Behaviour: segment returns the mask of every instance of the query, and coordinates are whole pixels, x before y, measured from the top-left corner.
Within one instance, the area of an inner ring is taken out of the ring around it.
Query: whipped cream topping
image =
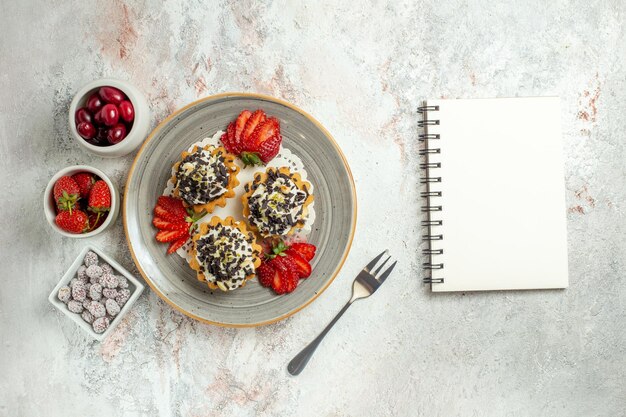
[[[296,223],[303,219],[303,208],[309,194],[307,190],[300,190],[290,176],[275,170],[268,170],[265,183],[254,181],[251,186],[253,191],[248,200],[250,214],[248,218],[249,222],[257,227],[260,233],[265,236],[274,235],[286,235]],[[245,191],[249,191],[248,184]]]
[[[218,224],[209,228],[208,232],[196,241],[196,258],[207,281],[214,283],[221,289],[225,291],[233,290],[240,287],[244,283],[247,276],[254,273],[254,251],[248,236],[235,227]]]
[[[202,204],[206,204],[220,197],[227,192],[227,188],[230,174],[229,169],[225,164],[224,159],[220,152],[212,156],[212,148],[206,150],[201,148],[195,152],[190,154],[181,161],[176,174],[178,190],[181,198],[190,205]]]

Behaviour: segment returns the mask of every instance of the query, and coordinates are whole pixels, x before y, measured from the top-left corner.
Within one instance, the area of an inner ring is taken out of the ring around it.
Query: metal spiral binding
[[[427,228],[427,233],[422,236],[422,240],[430,242],[433,241],[443,240],[443,235],[435,233],[433,228],[443,224],[443,220],[431,220],[430,215],[431,212],[439,212],[443,210],[442,205],[435,205],[431,204],[431,198],[442,197],[442,192],[429,190],[432,183],[442,183],[442,177],[436,176],[431,176],[433,169],[441,168],[441,162],[428,162],[429,155],[441,153],[441,149],[436,147],[432,148],[428,147],[430,140],[440,140],[440,135],[431,133],[425,131],[418,136],[420,142],[426,142],[426,148],[419,150],[419,155],[425,157],[426,161],[419,164],[419,168],[425,171],[425,175],[420,179],[420,183],[426,185],[426,191],[420,192],[420,196],[426,200],[426,205],[421,207],[421,211],[427,214],[427,219],[421,222],[422,227]],[[434,256],[443,254],[443,249],[432,249],[429,244],[429,248],[423,249],[422,254],[429,257],[429,261],[422,264],[423,268],[430,271],[437,270],[441,270],[445,267],[443,263],[435,263],[433,258]],[[418,127],[426,129],[429,126],[436,126],[440,124],[439,119],[426,119],[425,113],[439,111],[439,106],[421,106],[416,110],[425,117],[418,123]],[[431,276],[422,279],[424,283],[443,283],[445,278],[435,278]]]

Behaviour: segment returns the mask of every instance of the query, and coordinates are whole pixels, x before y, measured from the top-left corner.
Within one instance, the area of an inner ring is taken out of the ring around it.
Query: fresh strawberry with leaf
[[[63,211],[72,211],[76,205],[77,202],[80,197],[80,190],[79,186],[73,178],[69,176],[63,176],[57,180],[53,188],[53,194],[58,210]]]
[[[163,243],[170,243],[166,254],[172,254],[187,242],[196,226],[197,221],[204,216],[207,212],[196,213],[192,210],[185,207],[180,199],[168,196],[160,196],[157,201],[154,211],[153,224],[159,231],[156,235],[156,240]]]
[[[267,117],[264,111],[259,109],[251,113],[249,110],[242,111],[236,120],[228,125],[226,132],[222,135],[221,140],[225,148],[231,153],[240,156],[245,165],[257,165],[266,164],[278,154],[282,141],[282,137],[280,133],[280,122],[275,118],[271,117]]]
[[[72,175],[72,179],[78,184],[79,190],[80,198],[87,199],[89,195],[91,189],[95,182],[95,178],[91,173],[85,172],[81,172],[76,174]]]
[[[86,213],[80,210],[76,209],[71,209],[73,210],[60,211],[55,218],[55,222],[59,228],[67,232],[75,234],[79,234],[89,230],[89,221],[88,217]]]
[[[95,224],[97,224],[102,215],[110,211],[111,205],[111,193],[107,183],[103,180],[98,180],[93,185],[89,193],[88,202],[88,210],[91,212],[96,214]]]
[[[294,291],[298,284],[300,278],[306,278],[310,276],[311,272],[311,267],[308,260],[292,246],[287,246],[281,239],[271,246],[270,251],[266,256],[266,260],[257,268],[256,273],[261,285],[272,288],[278,294],[284,294]],[[315,246],[310,244],[300,243],[298,247],[309,256],[313,257],[315,250]]]
[[[241,155],[243,162],[247,165],[255,165],[266,164],[278,154],[282,141],[282,137],[280,133],[280,124],[277,119],[270,117],[258,126],[250,136],[244,138],[243,147],[244,151]]]

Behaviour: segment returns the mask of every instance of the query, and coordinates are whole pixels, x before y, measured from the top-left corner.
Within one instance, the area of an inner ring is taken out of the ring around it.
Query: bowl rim
[[[48,301],[56,308],[62,312],[95,339],[99,341],[103,340],[111,333],[134,304],[145,288],[145,285],[115,260],[100,249],[93,245],[89,244],[84,246],[78,255],[54,288],[48,297]],[[69,283],[82,263],[87,252],[94,251],[100,258],[113,267],[114,270],[128,279],[136,287],[128,300],[121,309],[117,316],[113,319],[106,331],[100,334],[96,333],[90,325],[82,319],[79,314],[73,313],[67,309],[66,305],[56,297],[59,289],[63,286]]]
[[[117,189],[111,179],[102,171],[94,167],[86,165],[74,165],[62,169],[52,176],[45,189],[43,200],[45,217],[52,228],[60,234],[66,237],[75,238],[87,238],[97,235],[105,230],[111,225],[114,220],[115,215],[110,215],[115,213],[120,203]],[[77,171],[81,172],[86,171],[97,175],[106,182],[111,194],[111,206],[109,214],[101,226],[91,232],[76,234],[69,233],[56,226],[54,210],[51,209],[50,198],[52,195],[53,188],[58,179],[72,171]]]
[[[142,111],[137,112],[139,105],[140,98],[136,89],[131,83],[123,80],[112,78],[102,78],[90,82],[84,85],[77,91],[72,100],[69,107],[69,128],[75,140],[86,149],[96,154],[112,154],[128,144],[124,142],[127,141],[131,135],[137,135],[139,130],[135,127],[141,126],[137,119],[142,120],[145,116]],[[135,111],[135,118],[133,122],[133,127],[127,132],[127,136],[123,140],[116,144],[108,146],[99,146],[93,145],[85,141],[78,133],[75,121],[75,114],[78,109],[78,104],[95,90],[106,86],[110,86],[121,90],[127,96]]]
[[[348,242],[341,259],[330,278],[320,290],[307,301],[297,308],[274,319],[261,322],[240,324],[224,323],[207,320],[180,308],[161,293],[143,269],[138,261],[129,237],[126,208],[126,204],[122,204],[122,213],[125,236],[133,261],[144,279],[155,293],[164,301],[176,310],[187,316],[204,323],[222,327],[237,328],[247,328],[263,326],[278,322],[294,315],[308,306],[320,296],[330,285],[335,279],[341,270],[347,258],[351,248],[356,230],[357,216],[357,200],[356,187],[352,172],[344,154],[334,138],[326,128],[310,114],[291,103],[275,97],[257,93],[235,92],[225,92],[208,96],[194,101],[175,111],[163,120],[153,129],[136,154],[127,176],[123,198],[126,203],[130,182],[138,161],[145,148],[165,125],[187,109],[203,102],[232,96],[246,98],[254,98],[274,102],[289,108],[299,113],[306,118],[328,137],[341,158],[346,169],[351,187],[351,198],[353,203],[352,218]]]

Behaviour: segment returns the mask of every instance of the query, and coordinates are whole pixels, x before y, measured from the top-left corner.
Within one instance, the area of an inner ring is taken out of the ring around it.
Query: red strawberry
[[[181,199],[179,199],[167,196],[160,196],[157,202],[157,206],[160,206],[168,212],[174,217],[172,218],[177,218],[181,221],[185,221],[188,215],[186,208],[185,208]]]
[[[244,140],[244,148],[245,152],[242,153],[242,159],[246,165],[254,165],[268,162],[278,154],[282,140],[280,133],[280,122],[276,119],[271,117],[257,127],[250,137]]]
[[[78,185],[80,192],[80,197],[84,199],[88,198],[90,190],[95,182],[95,180],[92,174],[87,172],[81,172],[73,175],[72,177]]]
[[[302,256],[306,261],[311,261],[315,255],[316,251],[316,246],[308,243],[294,243],[290,245],[290,249],[296,252]]]
[[[94,213],[92,212],[88,214],[89,227],[89,231],[93,231],[94,230],[101,226],[104,222],[106,218],[106,215],[102,215],[101,213]]]
[[[97,180],[93,185],[89,194],[88,203],[88,209],[93,212],[102,212],[109,211],[111,206],[111,193],[108,186],[106,182],[102,180]]]
[[[56,217],[55,222],[61,229],[70,233],[79,234],[89,229],[89,222],[88,217],[83,211],[75,209],[71,211],[61,211]]]
[[[249,110],[243,110],[239,115],[235,123],[235,129],[234,136],[237,143],[242,144],[242,134],[244,130],[246,123],[252,114]]]
[[[69,210],[71,211],[75,206],[77,201],[80,197],[80,188],[74,179],[69,176],[63,176],[57,180],[53,188],[53,195],[58,209],[62,211]]]
[[[259,109],[252,113],[246,122],[243,130],[240,137],[241,142],[244,144],[244,150],[245,148],[245,144],[257,127],[259,125],[266,120],[266,116],[264,111]]]
[[[183,221],[179,216],[176,216],[169,212],[164,208],[161,206],[157,205],[154,210],[154,215],[161,218],[166,221],[175,223]]]
[[[241,148],[239,144],[235,138],[235,125],[232,121],[228,126],[226,132],[222,135],[221,140],[226,150],[231,153],[237,155],[241,152]]]
[[[298,276],[296,267],[292,260],[286,257],[280,256],[276,256],[274,259],[270,260],[268,264],[277,271],[277,276],[275,276],[272,285],[272,287],[276,293],[280,294],[292,292],[297,287],[298,281]]]
[[[271,287],[275,279],[278,274],[276,270],[271,266],[267,263],[262,263],[256,270],[256,274],[261,285],[267,287]],[[279,277],[276,279],[280,279]]]
[[[299,253],[292,249],[288,249],[285,253],[286,253],[288,258],[292,259],[296,267],[299,278],[306,278],[310,276],[312,270],[311,266],[307,260],[302,257]]]
[[[188,232],[185,230],[162,230],[157,233],[156,238],[157,242],[172,242],[179,239],[186,238],[189,236]]]
[[[172,242],[169,246],[167,252],[167,254],[171,254],[175,252],[187,242],[188,238],[188,236],[186,236]]]
[[[163,230],[189,230],[190,225],[186,222],[170,222],[160,217],[154,217],[152,222],[154,226],[158,229]]]

